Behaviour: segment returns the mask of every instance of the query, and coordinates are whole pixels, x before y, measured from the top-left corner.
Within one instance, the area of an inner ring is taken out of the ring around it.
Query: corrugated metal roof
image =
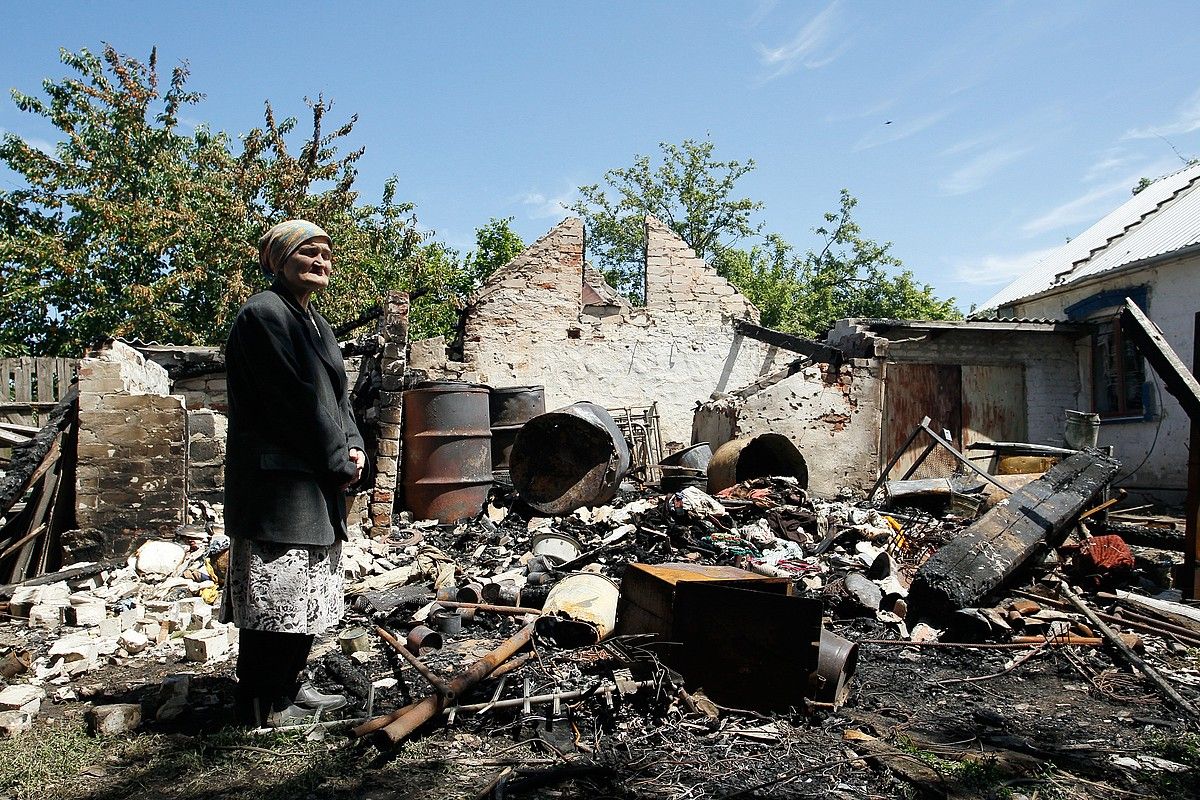
[[[997,308],[1079,280],[1137,262],[1176,251],[1200,242],[1200,163],[1157,180],[1075,238],[1048,254],[1010,284],[980,306],[977,313]]]

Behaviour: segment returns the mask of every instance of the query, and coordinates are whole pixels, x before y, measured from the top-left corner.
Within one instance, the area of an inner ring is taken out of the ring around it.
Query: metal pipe
[[[1145,675],[1178,707],[1195,720],[1200,719],[1200,709],[1181,696],[1158,672],[1137,655],[1133,651],[1090,607],[1063,582],[1060,588],[1061,593],[1082,614],[1119,650],[1129,663]]]
[[[478,712],[484,710],[513,708],[528,705],[550,703],[556,700],[560,701],[577,699],[594,695],[609,695],[620,690],[618,686],[605,682],[593,687],[499,701],[456,706],[444,709],[442,713],[447,714],[454,712]],[[630,682],[637,690],[654,686],[656,682],[652,680]]]
[[[376,632],[404,658],[422,677],[426,679],[437,692],[449,701],[453,700],[454,695],[450,687],[424,664],[419,657],[409,652],[406,646],[398,640],[382,627],[376,626]]]
[[[524,647],[529,644],[534,627],[529,624],[453,679],[448,686],[456,697],[467,691],[486,677],[502,663]],[[381,746],[394,746],[438,714],[446,705],[445,697],[435,694],[420,701],[403,715],[379,729],[377,737]]]
[[[455,609],[473,609],[481,611],[514,616],[520,616],[528,614],[538,615],[542,612],[538,609],[514,606],[454,601],[440,601],[436,603],[444,608]]]

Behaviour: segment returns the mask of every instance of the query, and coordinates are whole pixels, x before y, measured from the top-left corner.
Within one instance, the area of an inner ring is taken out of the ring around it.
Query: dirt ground
[[[1150,685],[1115,663],[1105,649],[1044,648],[1013,666],[1027,650],[863,644],[854,689],[847,705],[836,711],[763,715],[722,711],[718,719],[684,713],[650,691],[617,700],[611,709],[597,697],[569,706],[547,727],[544,714],[499,712],[436,725],[389,753],[337,731],[305,736],[305,732],[254,735],[231,728],[232,664],[227,661],[193,673],[188,711],[170,723],[149,722],[134,736],[95,740],[84,733],[84,702],[46,703],[33,733],[0,742],[0,795],[16,799],[131,800],[138,798],[474,798],[507,767],[514,770],[503,797],[823,797],[856,798],[959,797],[1063,798],[1199,796],[1200,737],[1187,730],[1178,711],[1162,704]],[[186,663],[142,664],[101,670],[78,682],[90,702],[141,702],[152,717],[160,678],[195,667]],[[583,676],[615,668],[606,650],[541,652],[543,677],[575,670]],[[429,659],[432,666],[449,670],[506,634],[506,628],[463,639]],[[1200,652],[1169,654],[1164,644],[1146,638],[1160,668],[1200,676]],[[840,629],[855,640],[878,638],[881,625],[865,619]],[[371,678],[398,674],[381,647],[368,665]],[[402,700],[397,692],[377,698],[379,711],[399,706]],[[489,700],[493,684],[486,684],[462,702]],[[411,672],[400,672],[415,695],[425,693]],[[318,682],[332,685],[321,669]]]

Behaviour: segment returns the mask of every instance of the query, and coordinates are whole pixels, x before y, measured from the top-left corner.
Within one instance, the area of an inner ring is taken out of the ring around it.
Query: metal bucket
[[[1088,413],[1071,410],[1066,410],[1066,422],[1064,438],[1066,448],[1079,450],[1097,447],[1100,422],[1100,415],[1093,413]]]
[[[850,684],[856,669],[858,656],[857,644],[823,628],[821,632],[817,668],[810,676],[810,688],[814,700],[840,706],[849,698]]]
[[[756,436],[734,439],[720,446],[708,466],[708,493],[713,494],[741,482],[755,478],[773,476],[788,476],[796,478],[801,488],[807,488],[809,478],[807,464],[802,454],[786,436],[772,433],[764,433]]]
[[[563,647],[576,647],[594,644],[608,636],[615,627],[617,607],[620,593],[618,585],[606,576],[593,573],[575,573],[565,577],[551,588],[542,607],[542,614],[535,623],[535,631]]]
[[[512,387],[491,388],[489,397],[490,423],[492,434],[492,471],[501,471],[509,469],[511,451],[519,430],[528,420],[545,413],[544,386],[515,386]]]
[[[485,504],[492,481],[491,462],[491,436],[488,411],[488,390],[480,385],[444,382],[431,387],[411,390],[404,393],[404,485],[406,505],[418,519],[434,519],[447,524],[475,516]]]
[[[704,471],[685,467],[671,466],[661,466],[662,474],[659,483],[662,493],[675,493],[681,491],[689,486],[693,486],[703,488],[707,486],[707,477]]]
[[[630,468],[631,458],[628,443],[612,418],[605,409],[590,402],[580,402],[533,418],[520,429],[512,449],[510,463],[513,485],[520,498],[534,509],[550,515],[564,515],[580,507],[605,503],[614,496],[621,480]]]
[[[578,539],[568,534],[556,532],[544,532],[535,535],[531,540],[530,551],[532,555],[541,557],[548,566],[555,567],[566,563],[578,557],[582,549],[582,545]]]
[[[706,472],[713,455],[711,447],[708,442],[701,442],[671,454],[662,459],[659,464],[664,467],[679,467]]]

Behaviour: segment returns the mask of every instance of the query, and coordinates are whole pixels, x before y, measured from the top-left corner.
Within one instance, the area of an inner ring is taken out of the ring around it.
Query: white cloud
[[[995,147],[974,156],[939,183],[943,194],[952,196],[966,194],[982,188],[991,177],[1004,167],[1020,158],[1033,148]]]
[[[881,124],[877,128],[861,137],[854,147],[854,151],[860,151],[901,140],[916,134],[932,126],[950,114],[948,109],[905,120],[900,120],[887,125]]]
[[[774,48],[769,48],[762,44],[757,44],[760,64],[771,69],[763,80],[771,80],[793,71],[797,66],[802,65],[809,69],[815,69],[826,65],[836,59],[847,47],[846,41],[832,50],[827,48],[840,0],[836,0],[806,23],[790,41]]]
[[[745,27],[751,29],[756,27],[763,22],[768,15],[778,6],[780,0],[760,0],[755,9],[745,23]]]
[[[517,198],[518,202],[530,209],[527,216],[531,219],[562,218],[570,215],[570,204],[576,200],[576,192],[572,189],[553,196],[548,196],[541,192],[527,192]]]
[[[954,270],[955,279],[959,282],[976,287],[992,287],[1005,285],[1031,268],[1057,248],[1043,248],[1010,255],[986,255],[958,265]]]
[[[1179,108],[1173,121],[1160,125],[1130,130],[1125,135],[1125,139],[1143,139],[1190,133],[1200,129],[1200,90],[1196,90]]]
[[[1111,148],[1100,155],[1098,160],[1089,167],[1085,173],[1083,180],[1087,182],[1093,182],[1133,162],[1133,157],[1122,153],[1119,148]]]

